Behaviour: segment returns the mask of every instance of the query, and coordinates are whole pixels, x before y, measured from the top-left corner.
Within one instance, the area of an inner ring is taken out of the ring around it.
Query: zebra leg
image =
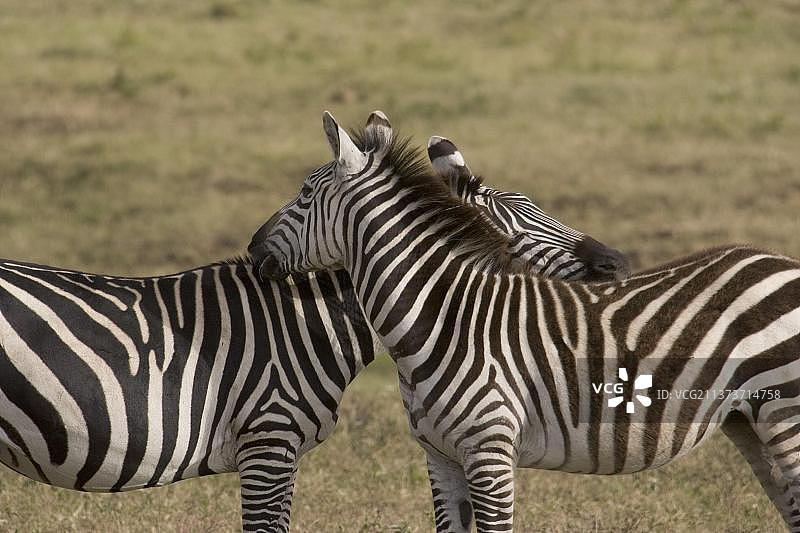
[[[462,466],[441,456],[441,455],[428,452],[427,457],[428,470],[433,499],[436,528],[437,533],[460,533],[470,531],[473,518],[473,512],[470,497],[470,492]]]
[[[788,485],[787,490],[791,496],[790,503],[792,508],[788,513],[783,515],[790,531],[800,533],[800,423],[796,421],[785,420],[772,426],[769,440],[765,440],[765,447],[770,464],[775,464],[780,470],[782,477]]]
[[[763,443],[745,416],[735,411],[722,426],[723,432],[735,445],[748,462],[752,470],[766,493],[785,521],[790,531],[800,532],[800,502],[788,479],[784,475],[769,445]]]
[[[288,532],[293,491],[297,465],[295,450],[291,447],[277,446],[242,447],[237,455],[238,470],[240,474],[242,515],[242,524],[244,532]]]
[[[514,478],[514,465],[511,459],[511,455],[504,450],[505,446],[501,444],[496,447],[484,447],[485,452],[480,450],[469,453],[464,465],[464,472],[469,488],[478,533],[483,533],[513,530]]]

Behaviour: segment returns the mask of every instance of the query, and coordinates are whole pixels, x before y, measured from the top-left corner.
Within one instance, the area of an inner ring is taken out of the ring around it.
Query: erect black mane
[[[480,188],[483,186],[483,177],[478,175],[471,175],[466,177],[459,175],[457,179],[460,187],[462,187],[469,193],[474,195],[478,193]]]
[[[487,268],[494,273],[514,273],[526,270],[528,265],[516,260],[509,252],[510,240],[508,236],[497,230],[480,210],[464,203],[453,195],[441,177],[433,173],[422,151],[411,143],[411,138],[393,135],[389,146],[383,146],[384,138],[368,128],[350,131],[353,140],[362,152],[376,151],[386,151],[384,158],[388,167],[392,168],[405,188],[413,192],[406,196],[409,202],[417,202],[437,212],[436,222],[440,225],[440,233],[446,235],[447,241],[455,249],[463,250],[470,253],[477,263]],[[481,186],[479,177],[474,187]]]

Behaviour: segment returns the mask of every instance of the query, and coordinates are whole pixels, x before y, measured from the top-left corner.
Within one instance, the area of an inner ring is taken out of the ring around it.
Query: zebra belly
[[[144,456],[137,464],[137,471],[123,484],[119,484],[121,466],[125,458],[125,443],[118,442],[111,445],[100,468],[93,471],[89,480],[77,489],[84,491],[95,492],[126,491],[166,485],[182,479],[198,476],[197,470],[199,461],[191,462],[182,471],[182,475],[178,476],[178,463],[172,462],[165,467],[154,480],[153,473],[157,471],[161,456]],[[33,480],[58,487],[72,489],[76,488],[78,473],[85,465],[85,460],[77,462],[68,460],[60,464],[53,463],[47,450],[34,450],[35,442],[42,439],[41,435],[28,435],[16,434],[14,440],[0,428],[0,462],[12,470]],[[235,471],[233,455],[234,450],[230,443],[225,443],[218,449],[227,457],[210,457],[208,462],[213,471],[204,473],[206,475]],[[87,435],[69,435],[69,442],[76,447],[86,449]],[[22,440],[22,447],[14,442]]]
[[[48,480],[42,477],[36,466],[29,459],[22,449],[8,442],[4,439],[0,439],[0,462],[12,470],[26,477],[39,482],[48,483]]]
[[[82,452],[68,454],[64,462],[54,462],[43,436],[37,432],[17,432],[13,439],[5,432],[0,432],[0,462],[15,471],[33,480],[64,488],[76,489],[78,474],[86,463],[87,435],[68,434],[69,447]],[[93,471],[90,480],[81,486],[79,490],[107,492],[114,489],[120,474],[120,466],[124,460],[124,453],[118,453],[121,448],[118,443],[112,443],[100,468]],[[135,475],[124,486],[116,488],[121,491],[155,485],[150,482],[150,476]],[[139,472],[152,472],[157,465],[147,458],[143,458]],[[172,477],[166,476],[170,481]]]
[[[518,467],[553,470],[573,473],[596,474],[628,474],[660,467],[689,453],[708,439],[715,432],[716,424],[690,424],[689,436],[677,450],[673,449],[673,438],[677,428],[686,426],[672,423],[659,423],[657,430],[643,423],[632,423],[619,428],[612,423],[589,424],[581,423],[570,431],[566,440],[561,433],[554,431],[547,436],[541,431],[524,430],[519,445]]]

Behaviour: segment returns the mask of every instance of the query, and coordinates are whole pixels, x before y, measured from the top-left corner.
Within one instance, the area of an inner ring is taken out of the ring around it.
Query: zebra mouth
[[[612,270],[597,268],[591,266],[586,269],[586,273],[581,281],[589,283],[602,283],[623,281],[630,275],[628,270]]]
[[[627,258],[620,252],[604,245],[587,235],[581,241],[575,249],[575,255],[586,264],[586,274],[582,280],[588,282],[608,282],[625,280],[630,274],[630,267]]]
[[[268,280],[275,281],[284,279],[288,277],[288,272],[282,268],[279,260],[273,255],[267,255],[262,261],[259,266],[259,277],[263,280]]]
[[[280,254],[274,250],[268,245],[264,245],[258,259],[259,263],[258,270],[259,277],[263,280],[270,280],[275,281],[284,279],[288,277],[289,273],[283,266],[279,256]]]
[[[626,263],[621,263],[613,262],[609,264],[604,264],[604,263],[592,265],[589,267],[587,275],[584,279],[591,282],[606,282],[621,281],[630,276],[630,269]]]

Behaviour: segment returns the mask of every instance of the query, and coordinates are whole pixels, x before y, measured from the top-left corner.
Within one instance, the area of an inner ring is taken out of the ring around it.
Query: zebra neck
[[[252,289],[257,298],[247,297],[241,300],[243,309],[249,308],[260,315],[255,324],[262,323],[265,330],[260,338],[266,345],[256,347],[257,353],[265,353],[266,357],[282,359],[284,355],[278,352],[286,351],[288,358],[306,370],[321,368],[333,382],[341,385],[339,395],[345,386],[354,380],[360,371],[374,360],[376,352],[384,346],[370,327],[359,304],[350,278],[345,271],[326,271],[294,275],[286,280],[262,282],[251,264],[236,265],[231,271],[229,281],[224,282],[225,294],[233,294],[234,286]]]
[[[461,278],[486,277],[489,272],[512,272],[514,266],[508,239],[483,217],[480,210],[466,206],[452,197],[444,188],[430,190],[433,178],[377,174],[364,180],[352,195],[361,204],[358,221],[354,224],[347,208],[338,213],[343,218],[334,225],[342,231],[337,240],[344,251],[343,260],[345,268],[351,277],[369,321],[390,350],[397,350],[399,340],[413,329],[418,321],[437,316],[452,296],[451,290]],[[372,198],[368,205],[362,198]]]
[[[376,332],[371,328],[359,302],[351,278],[344,269],[333,271],[322,271],[303,274],[295,274],[285,280],[267,282],[262,286],[267,297],[280,302],[284,306],[283,317],[287,324],[296,321],[296,331],[290,332],[291,340],[301,341],[308,348],[305,352],[307,361],[297,360],[302,364],[311,364],[338,369],[335,373],[341,376],[341,382],[345,385],[349,384],[359,372],[373,361],[376,353],[383,351],[384,347]]]
[[[468,301],[467,287],[486,286],[488,291],[495,282],[495,276],[486,273],[471,260],[451,253],[441,246],[431,243],[408,255],[402,261],[402,268],[379,266],[382,260],[367,253],[364,257],[363,270],[360,277],[354,279],[356,290],[369,322],[381,341],[396,361],[408,355],[420,352],[430,335],[454,327],[453,321]]]

